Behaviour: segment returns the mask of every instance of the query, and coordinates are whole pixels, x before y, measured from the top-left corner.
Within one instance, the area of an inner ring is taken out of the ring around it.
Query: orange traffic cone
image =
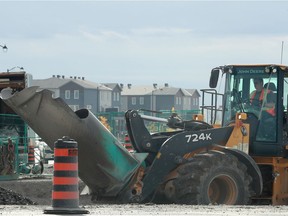
[[[132,145],[130,141],[129,135],[127,134],[125,134],[124,142],[125,140],[124,146],[129,152],[133,152],[134,150]]]
[[[77,142],[68,138],[69,137],[63,137],[63,139],[59,139],[55,142],[54,149],[54,171],[53,180],[52,203],[52,208],[45,209],[44,212],[46,214],[86,214],[90,212],[86,210],[79,208],[78,169],[78,149]]]
[[[35,150],[33,144],[30,143],[28,146],[28,164],[35,164]]]

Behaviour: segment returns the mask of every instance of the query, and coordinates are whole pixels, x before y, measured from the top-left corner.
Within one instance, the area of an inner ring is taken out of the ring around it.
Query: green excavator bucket
[[[33,86],[12,94],[11,89],[2,89],[1,94],[2,100],[9,106],[48,144],[52,150],[56,141],[64,136],[68,136],[71,139],[75,140],[78,144],[78,156],[79,176],[83,182],[87,185],[92,192],[105,196],[117,196],[129,183],[131,179],[141,165],[147,154],[132,154],[126,150],[113,134],[99,121],[93,113],[86,109],[82,109],[75,112],[60,98],[52,99],[52,92],[46,89],[38,91],[38,87]]]

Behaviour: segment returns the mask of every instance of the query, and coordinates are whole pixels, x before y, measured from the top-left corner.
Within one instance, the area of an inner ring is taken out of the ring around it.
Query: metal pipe
[[[164,118],[157,117],[145,115],[142,114],[140,115],[142,119],[152,121],[159,122],[168,123],[168,120]]]

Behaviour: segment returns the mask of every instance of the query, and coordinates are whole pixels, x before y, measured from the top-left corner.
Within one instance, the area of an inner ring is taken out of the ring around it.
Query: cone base
[[[88,214],[91,213],[87,210],[79,208],[52,208],[54,207],[50,208],[44,209],[44,214]]]

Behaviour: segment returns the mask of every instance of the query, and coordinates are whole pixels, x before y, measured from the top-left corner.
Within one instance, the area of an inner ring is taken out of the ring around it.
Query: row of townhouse
[[[40,89],[49,89],[52,93],[53,98],[61,97],[74,111],[83,108],[89,109],[92,113],[107,112],[121,112],[130,109],[165,110],[169,110],[173,109],[178,110],[199,110],[199,101],[200,93],[195,89],[187,89],[171,87],[167,84],[158,87],[157,83],[150,86],[133,86],[130,84],[126,85],[114,83],[95,83],[87,80],[83,77],[66,77],[57,75],[47,79],[38,80],[34,79],[31,84],[34,86],[39,86]]]

